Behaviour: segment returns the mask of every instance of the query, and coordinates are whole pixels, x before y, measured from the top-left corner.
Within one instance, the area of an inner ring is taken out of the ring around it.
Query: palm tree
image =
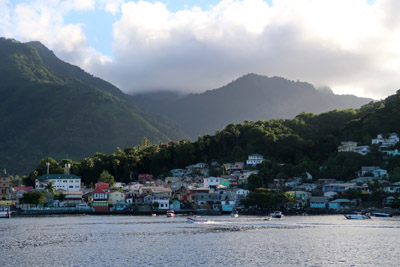
[[[50,182],[46,185],[45,189],[49,192],[54,192],[55,188],[52,182]]]

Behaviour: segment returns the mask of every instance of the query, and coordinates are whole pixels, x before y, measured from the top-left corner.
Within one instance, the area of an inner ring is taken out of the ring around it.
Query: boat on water
[[[10,207],[0,207],[0,218],[10,218],[11,216]]]
[[[208,222],[208,219],[207,218],[203,218],[199,217],[195,216],[197,217],[187,217],[187,222],[194,223],[203,223]]]
[[[236,218],[240,216],[239,215],[237,212],[232,212],[231,214],[231,218],[232,217]]]
[[[271,219],[272,218],[282,218],[284,216],[281,211],[276,211],[270,214]]]
[[[346,214],[348,215],[344,215],[346,219],[362,220],[366,219],[370,219],[372,218],[368,215],[356,214]]]
[[[392,217],[392,214],[386,213],[374,213],[372,214],[376,217]]]
[[[175,213],[174,210],[167,210],[167,214],[166,212],[167,216],[168,217],[175,217]]]

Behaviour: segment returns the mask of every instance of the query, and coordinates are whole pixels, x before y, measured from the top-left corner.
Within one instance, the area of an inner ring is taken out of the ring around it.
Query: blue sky
[[[181,1],[177,0],[144,0],[140,1],[120,0],[0,0],[0,35],[24,42],[38,40],[51,49],[63,60],[79,66],[89,72],[111,82],[127,92],[133,93],[156,90],[175,90],[187,92],[200,92],[220,87],[241,76],[252,72],[268,76],[277,76],[309,82],[317,87],[330,86],[338,94],[353,94],[379,99],[396,92],[400,83],[398,72],[400,65],[400,19],[397,12],[400,8],[400,1],[396,0],[202,0]]]

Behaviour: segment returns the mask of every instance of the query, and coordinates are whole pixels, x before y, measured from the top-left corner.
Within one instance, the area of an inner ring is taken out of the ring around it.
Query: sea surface
[[[327,216],[287,216],[282,219],[267,221],[263,217],[241,216],[237,218],[226,216],[208,217],[209,223],[188,223],[183,215],[170,219],[165,216],[80,216],[12,218],[0,220],[0,266],[221,266],[400,266],[400,217],[384,218],[374,218],[370,220],[347,220],[341,215]]]

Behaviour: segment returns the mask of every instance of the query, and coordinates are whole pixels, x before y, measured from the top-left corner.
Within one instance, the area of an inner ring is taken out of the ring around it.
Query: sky
[[[276,76],[308,82],[317,87],[330,87],[336,94],[351,94],[379,99],[395,93],[400,87],[400,16],[400,1],[396,0],[199,0],[145,0],[141,1],[119,0],[0,0],[0,36],[15,39],[22,42],[39,41],[55,52],[58,57],[114,84],[127,93],[135,93],[159,90],[171,90],[185,92],[202,92],[220,87],[248,73],[254,73],[271,77]]]

